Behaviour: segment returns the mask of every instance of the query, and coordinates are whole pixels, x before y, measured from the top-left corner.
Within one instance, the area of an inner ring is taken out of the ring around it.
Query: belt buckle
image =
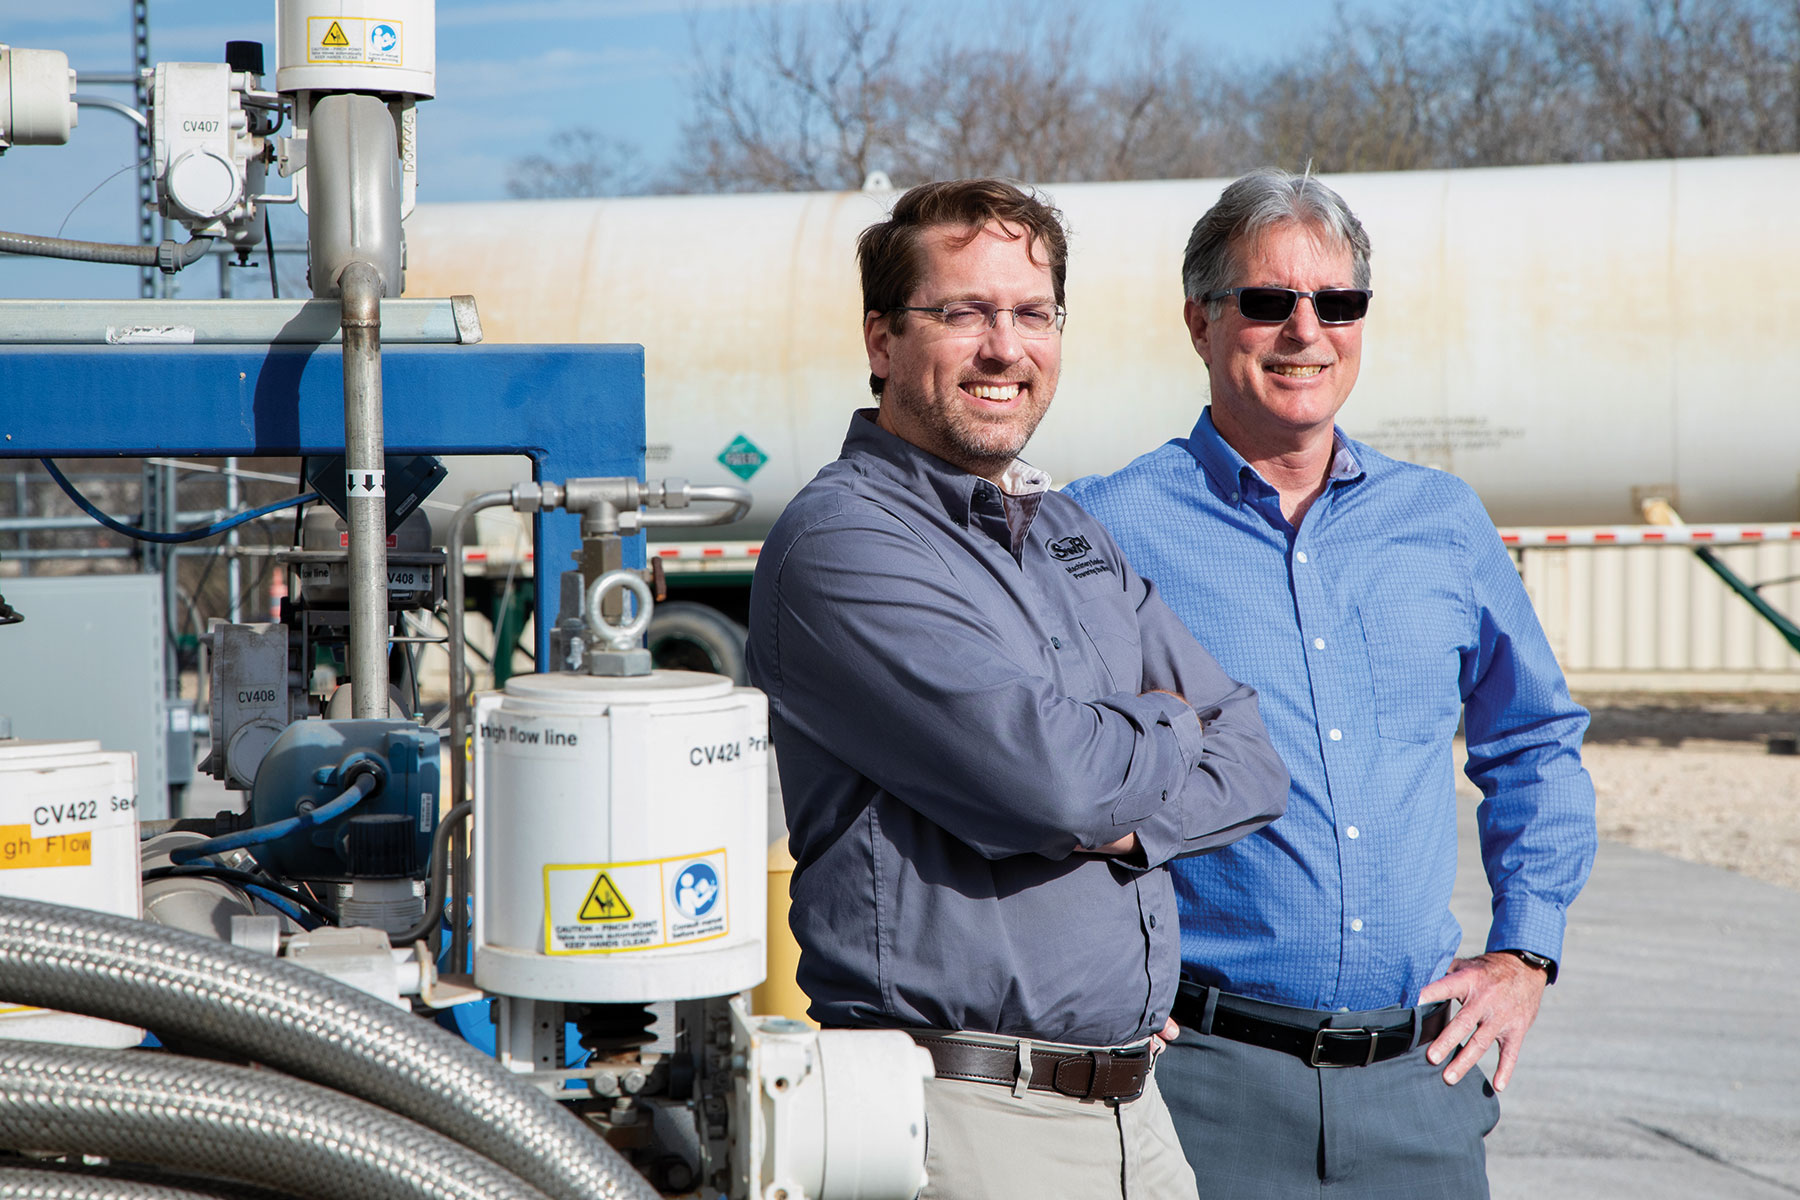
[[[1308,1061],[1313,1068],[1337,1068],[1372,1065],[1376,1060],[1381,1030],[1369,1028],[1349,1028],[1343,1029],[1327,1027],[1317,1031]],[[1338,1038],[1368,1037],[1368,1051],[1366,1059],[1361,1063],[1321,1062],[1320,1055],[1329,1037]]]
[[[1097,1049],[1065,1057],[1052,1073],[1052,1087],[1056,1092],[1084,1100],[1104,1099],[1120,1102],[1127,1102],[1138,1099],[1144,1092],[1147,1076],[1139,1080],[1138,1087],[1131,1094],[1108,1095],[1102,1094],[1113,1082],[1113,1064],[1135,1065],[1147,1055],[1147,1050],[1142,1054]],[[1072,1067],[1077,1064],[1085,1065],[1089,1072],[1084,1085],[1078,1087],[1064,1075],[1063,1067]]]

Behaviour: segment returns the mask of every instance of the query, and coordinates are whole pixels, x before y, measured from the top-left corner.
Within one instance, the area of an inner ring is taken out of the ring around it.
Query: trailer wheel
[[[656,606],[646,635],[646,643],[656,668],[708,672],[727,676],[740,686],[748,683],[745,667],[746,628],[718,611],[701,604],[684,601],[673,601]]]

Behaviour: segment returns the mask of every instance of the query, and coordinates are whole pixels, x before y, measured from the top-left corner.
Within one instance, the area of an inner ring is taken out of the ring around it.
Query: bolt
[[[630,1095],[634,1095],[641,1091],[647,1082],[647,1077],[641,1070],[631,1069],[624,1074],[619,1082],[624,1092]]]

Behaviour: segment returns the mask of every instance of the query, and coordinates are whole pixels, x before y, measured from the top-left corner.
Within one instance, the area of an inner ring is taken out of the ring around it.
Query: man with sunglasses
[[[1111,476],[1076,481],[1067,491],[1097,517],[1227,671],[1259,689],[1265,721],[1293,776],[1285,817],[1219,853],[1174,863],[1183,930],[1182,1033],[1162,1058],[1163,1087],[1202,1193],[1252,1199],[1304,1196],[1458,1198],[1488,1195],[1483,1142],[1561,952],[1565,910],[1584,882],[1595,852],[1594,791],[1578,755],[1587,714],[1573,703],[1508,554],[1472,490],[1454,476],[1386,458],[1334,424],[1356,381],[1370,293],[1369,239],[1340,196],[1313,177],[1262,169],[1232,183],[1194,228],[1183,264],[1186,324],[1210,379],[1210,402],[1189,437],[1172,441]],[[1495,910],[1483,955],[1456,959],[1461,934],[1448,909],[1458,853],[1452,750],[1460,716],[1467,727],[1467,774],[1486,797],[1476,813]],[[1476,1062],[1495,1043],[1500,1054],[1491,1089]]]
[[[880,407],[855,413],[841,455],[791,501],[763,546],[751,595],[749,675],[767,693],[794,858],[791,917],[810,1014],[824,1026],[905,1028],[932,1054],[938,1076],[927,1084],[927,1197],[1193,1197],[1193,1181],[1150,1070],[1179,980],[1178,923],[1168,861],[1236,840],[1279,814],[1288,782],[1257,715],[1254,693],[1226,677],[1090,518],[1017,457],[1051,400],[1059,376],[1066,244],[1056,210],[1005,182],[964,180],[914,187],[859,242],[870,382]]]

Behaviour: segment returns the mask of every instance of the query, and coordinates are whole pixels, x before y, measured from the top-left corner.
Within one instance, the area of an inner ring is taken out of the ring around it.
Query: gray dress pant
[[[1157,1073],[1184,1152],[1194,1170],[1200,1197],[1250,1200],[1486,1200],[1488,1194],[1483,1139],[1499,1119],[1498,1098],[1478,1067],[1452,1087],[1426,1059],[1424,1045],[1394,1059],[1361,1067],[1313,1068],[1296,1056],[1185,1029],[1158,1059]]]

